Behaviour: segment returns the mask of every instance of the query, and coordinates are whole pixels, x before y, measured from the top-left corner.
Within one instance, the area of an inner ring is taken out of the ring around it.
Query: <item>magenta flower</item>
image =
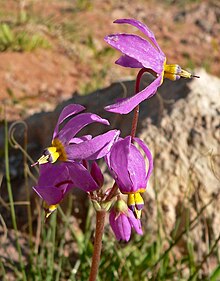
[[[40,166],[40,174],[37,186],[32,187],[40,197],[49,205],[55,205],[59,204],[69,190],[73,188],[79,188],[86,192],[90,192],[96,190],[100,188],[96,181],[91,174],[82,164],[74,162],[62,162],[54,164],[48,163]]]
[[[115,23],[122,24],[126,23],[136,27],[147,37],[147,40],[139,36],[131,34],[113,34],[105,37],[105,41],[113,47],[118,50],[123,54],[115,63],[125,67],[138,68],[144,68],[150,72],[153,73],[156,78],[150,85],[140,92],[131,97],[123,99],[116,103],[105,107],[106,110],[115,113],[126,114],[133,110],[136,106],[156,93],[158,87],[163,83],[163,79],[167,78],[171,80],[176,80],[182,77],[188,78],[192,78],[191,74],[184,70],[182,70],[180,66],[175,64],[173,65],[166,64],[166,59],[165,55],[159,46],[152,31],[148,27],[142,23],[134,19],[119,19],[113,22]]]
[[[136,218],[135,217],[132,211],[128,208],[126,204],[123,200],[119,199],[115,204],[115,206],[111,209],[109,217],[109,221],[112,229],[115,235],[117,240],[123,240],[127,242],[129,241],[131,234],[132,227],[136,232],[137,234],[141,235],[143,234],[140,220]]]
[[[146,166],[145,159],[138,148],[131,142],[131,136],[128,136],[123,139],[118,140],[112,147],[109,153],[105,158],[108,166],[121,192],[125,194],[133,193],[138,192],[144,192],[147,186],[148,181],[153,169],[153,161],[151,153],[149,149],[143,141],[138,138],[134,138],[134,141],[140,146],[148,160],[149,164],[148,170],[146,170]]]
[[[138,148],[131,142],[131,136],[128,136],[123,139],[118,140],[112,147],[111,151],[107,154],[105,158],[108,166],[115,181],[120,191],[124,194],[128,194],[128,205],[138,219],[141,215],[141,210],[144,206],[144,202],[142,197],[140,193],[142,193],[146,190],[148,181],[153,169],[153,159],[151,153],[149,149],[144,142],[137,138],[134,138],[134,140],[140,147],[143,151],[149,163],[148,170],[146,167],[145,159]]]
[[[87,125],[96,122],[104,124],[109,126],[109,122],[95,114],[89,113],[78,114],[86,108],[78,104],[71,104],[64,108],[60,115],[53,134],[52,142],[52,146],[45,149],[42,157],[35,164],[53,163],[58,160],[63,161],[79,161],[84,159],[91,160],[98,159],[106,155],[109,151],[114,142],[117,138],[120,132],[117,130],[111,130],[104,134],[92,138],[91,134],[80,137],[76,137],[76,134]],[[77,115],[69,120],[61,129],[59,128],[63,121],[70,117],[74,116],[72,115]]]

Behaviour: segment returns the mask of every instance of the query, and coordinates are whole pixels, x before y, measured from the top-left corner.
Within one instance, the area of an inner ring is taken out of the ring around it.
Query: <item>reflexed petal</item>
[[[165,56],[159,46],[157,42],[153,32],[145,25],[139,21],[134,19],[117,19],[119,20],[115,20],[114,23],[122,24],[126,23],[136,27],[146,35],[158,49],[159,51],[160,52]]]
[[[156,93],[157,88],[161,85],[162,81],[162,75],[161,75],[155,79],[150,85],[140,92],[131,97],[125,99],[121,101],[111,105],[105,107],[105,110],[111,112],[122,114],[126,114],[130,112],[139,104],[143,101],[147,99]]]
[[[131,143],[130,149],[129,156],[128,154],[129,159],[127,168],[129,173],[130,178],[132,182],[132,189],[130,190],[129,191],[127,187],[126,189],[127,191],[125,192],[134,192],[140,189],[145,189],[146,187],[146,165],[145,160],[140,151],[132,144]]]
[[[66,192],[66,190],[69,184],[65,184],[59,187],[60,188],[53,186],[37,186],[33,187],[33,188],[38,195],[44,200],[46,201],[48,205],[54,205],[59,203],[63,198]]]
[[[146,166],[144,158],[138,149],[131,142],[131,138],[132,137],[128,136],[114,144],[108,156],[107,163],[117,184],[119,188],[122,193],[136,192],[140,189],[146,189]]]
[[[117,219],[116,224],[117,222],[118,228],[118,229],[119,234],[120,232],[121,240],[125,240],[127,242],[129,241],[131,234],[131,226],[129,220],[127,216],[123,214],[121,214]]]
[[[144,67],[140,62],[133,58],[126,55],[122,55],[115,63],[122,66],[126,67],[135,68],[142,68]]]
[[[98,185],[89,172],[82,164],[76,163],[66,163],[66,164],[68,167],[70,175],[70,178],[73,182],[73,186],[81,189],[87,192],[93,191],[99,188],[99,186]]]
[[[112,170],[115,176],[115,180],[120,189],[127,190],[131,190],[132,188],[132,184],[128,170],[128,156],[130,149],[130,147],[131,143],[129,138],[128,137],[115,143],[111,150],[109,157],[109,166],[110,170]]]
[[[68,160],[72,161],[73,160],[93,160],[101,158],[105,156],[110,150],[115,141],[118,137],[120,133],[120,131],[116,130],[111,130],[104,134],[100,135],[97,136],[90,140],[77,144],[72,144],[65,147],[65,149],[67,156]]]
[[[120,234],[118,230],[117,224],[116,221],[116,215],[114,211],[111,211],[109,215],[109,222],[112,229],[115,235],[117,240],[120,240],[121,239]]]
[[[161,53],[157,52],[159,51],[153,47],[151,43],[139,36],[130,34],[113,34],[105,37],[105,41],[113,47],[121,52],[126,55],[133,58],[142,64],[145,68],[149,68],[156,72],[156,73],[161,74],[163,70],[163,66],[165,59],[165,55],[162,60],[161,57]]]
[[[130,239],[131,233],[131,226],[127,217],[123,214],[121,214],[117,217],[116,218],[116,213],[113,211],[111,211],[109,217],[109,221],[113,231],[115,235],[117,240],[123,240],[127,241]]]
[[[90,171],[91,175],[95,181],[96,181],[99,186],[99,187],[103,187],[102,186],[104,182],[104,177],[99,166],[98,165],[94,160],[91,166],[91,170]]]
[[[92,139],[92,135],[85,135],[81,137],[76,137],[72,138],[69,142],[69,144],[74,143],[75,144],[80,143],[87,140],[91,140]]]
[[[71,104],[64,107],[64,108],[60,114],[59,118],[54,131],[53,138],[53,139],[57,136],[59,129],[59,125],[67,118],[84,110],[85,108],[84,106],[77,104]]]
[[[134,229],[136,232],[137,233],[140,235],[144,234],[143,233],[141,225],[141,221],[138,219],[136,219],[132,211],[130,209],[128,210],[129,214],[128,218],[131,225]]]
[[[69,172],[65,164],[65,163],[54,164],[48,163],[46,164],[40,165],[40,175],[38,181],[38,186],[49,186],[53,185],[55,186],[56,184],[69,178]]]
[[[80,114],[70,120],[61,130],[58,135],[59,140],[62,142],[67,144],[77,133],[87,125],[92,123],[97,122],[107,125],[109,125],[109,124],[108,120],[102,118],[95,114],[89,113],[82,113],[84,114]]]
[[[143,150],[145,154],[147,157],[149,164],[148,170],[146,178],[146,180],[147,182],[153,170],[153,158],[149,148],[147,146],[143,141],[138,138],[134,138],[134,139],[139,145]]]

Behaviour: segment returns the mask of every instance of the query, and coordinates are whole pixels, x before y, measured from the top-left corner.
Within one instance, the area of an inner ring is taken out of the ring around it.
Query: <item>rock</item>
[[[199,71],[200,79],[193,80],[187,84],[189,88],[189,92],[185,98],[178,99],[172,106],[171,110],[168,115],[165,109],[159,126],[154,124],[146,124],[145,120],[142,121],[142,129],[139,136],[147,143],[154,152],[155,169],[154,170],[154,184],[156,181],[156,187],[151,183],[149,190],[150,195],[153,191],[157,190],[157,196],[162,205],[166,207],[166,211],[163,216],[167,226],[168,234],[174,226],[179,212],[184,216],[184,210],[189,207],[190,213],[190,221],[202,207],[220,193],[219,170],[219,166],[220,132],[219,128],[220,120],[220,101],[219,97],[220,91],[220,80],[212,76],[201,70]],[[214,224],[214,222],[220,222],[220,198],[216,197],[212,204],[206,209],[206,219],[213,229],[213,235],[216,236],[220,233],[220,227],[219,223]],[[199,233],[196,227],[196,232],[195,239],[201,239],[204,233]],[[183,95],[182,90],[176,91],[174,90],[176,95]],[[155,199],[151,194],[153,202]],[[196,242],[201,244],[200,240]],[[213,162],[214,167],[210,164]]]

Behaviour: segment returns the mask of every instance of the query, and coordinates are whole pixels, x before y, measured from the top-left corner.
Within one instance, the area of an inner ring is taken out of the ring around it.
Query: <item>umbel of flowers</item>
[[[178,64],[167,64],[167,59],[157,42],[153,33],[146,25],[134,19],[121,19],[114,22],[120,24],[127,24],[137,27],[148,39],[132,34],[119,33],[106,36],[105,41],[123,54],[115,63],[124,67],[139,68],[136,81],[136,90],[132,97],[126,98],[106,107],[107,111],[120,114],[126,114],[134,110],[131,134],[122,138],[119,130],[110,130],[103,134],[94,137],[90,135],[80,136],[76,135],[87,125],[94,123],[109,125],[108,121],[93,113],[84,112],[85,108],[78,104],[72,104],[65,107],[59,117],[52,138],[51,145],[43,151],[43,155],[32,165],[40,164],[40,173],[38,183],[33,188],[46,204],[46,218],[50,215],[72,188],[79,188],[87,193],[92,201],[96,211],[96,230],[93,257],[89,281],[96,279],[100,257],[102,236],[104,227],[105,212],[109,212],[109,222],[117,240],[129,241],[133,229],[137,234],[142,235],[141,218],[141,211],[144,206],[143,194],[147,188],[148,182],[153,170],[153,159],[150,150],[144,142],[135,136],[138,121],[139,103],[153,96],[165,78],[176,80],[182,78],[193,78],[192,74],[184,70]],[[96,161],[101,158],[104,160],[109,170],[113,180],[112,186],[104,186],[104,176]],[[156,79],[143,90],[139,91],[140,79],[144,72],[150,72]],[[121,198],[127,195],[127,202]]]

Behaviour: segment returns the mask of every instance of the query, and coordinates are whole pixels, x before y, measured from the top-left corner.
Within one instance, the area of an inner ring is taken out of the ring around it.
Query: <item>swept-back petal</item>
[[[93,191],[99,188],[99,186],[98,185],[89,172],[82,164],[72,162],[74,163],[66,163],[68,167],[69,171],[70,178],[73,182],[73,186],[81,189],[87,192]]]
[[[103,187],[102,186],[104,182],[104,177],[100,168],[96,162],[94,161],[93,161],[91,166],[91,170],[90,171],[91,175],[96,182],[99,186],[99,187]]]
[[[155,37],[153,32],[145,25],[141,22],[135,19],[118,19],[114,21],[114,23],[123,24],[129,24],[136,27],[147,36],[150,41],[157,47],[159,52],[160,52],[165,56],[158,44]]]
[[[92,139],[92,135],[85,135],[81,137],[76,137],[72,138],[69,142],[69,144],[74,143],[75,144],[80,143],[84,141]]]
[[[48,205],[55,205],[59,203],[63,198],[66,192],[66,190],[69,185],[70,184],[65,184],[59,187],[60,188],[53,186],[37,186],[33,187],[33,188],[38,195],[45,201],[46,201]]]
[[[123,214],[120,214],[117,218],[115,211],[111,211],[109,217],[109,221],[113,231],[118,241],[122,240],[129,241],[131,234],[131,226],[127,217]]]
[[[148,160],[149,164],[148,171],[146,176],[146,180],[147,182],[153,170],[153,158],[149,148],[147,146],[143,141],[138,138],[134,138],[134,139],[139,145],[143,150]]]
[[[109,170],[113,171],[113,175],[117,184],[121,191],[122,190],[128,190],[132,189],[133,184],[132,184],[128,170],[128,157],[130,150],[131,143],[129,137],[126,138],[121,140],[115,143],[111,150],[108,159]]]
[[[133,58],[126,55],[122,55],[119,59],[114,62],[117,64],[125,67],[136,68],[142,68],[144,67],[140,62]]]
[[[110,150],[115,141],[118,137],[120,133],[120,131],[116,130],[111,130],[106,133],[95,137],[93,139],[76,144],[71,144],[65,147],[65,151],[67,155],[68,160],[70,161],[79,160],[93,160],[101,158],[105,156]]]
[[[105,41],[109,44],[116,49],[120,51],[124,54],[130,57],[131,57],[141,63],[145,68],[149,68],[153,70],[155,72],[159,74],[161,74],[163,70],[163,68],[165,57],[161,58],[161,52],[160,54],[156,48],[148,41],[136,35],[128,34],[113,34],[105,37]]]
[[[59,126],[63,121],[69,117],[82,111],[86,108],[85,107],[81,105],[77,104],[69,104],[71,105],[67,105],[62,111],[63,112],[61,112],[56,125],[55,128],[53,135],[53,140],[57,135],[59,130]]]
[[[45,163],[47,164],[40,165],[40,175],[38,181],[38,186],[49,186],[53,185],[55,186],[56,184],[69,178],[69,172],[65,164],[66,163],[61,163],[57,164]]]
[[[143,233],[141,225],[141,221],[139,219],[135,218],[135,217],[132,211],[129,208],[128,213],[128,219],[131,225],[134,229],[139,235],[143,235]]]
[[[131,234],[131,226],[129,220],[127,216],[123,214],[121,214],[117,219],[118,232],[120,233],[121,239],[119,240],[125,240],[127,242],[129,241]]]
[[[122,114],[127,114],[132,111],[135,107],[143,101],[147,99],[156,93],[157,88],[161,85],[162,81],[162,75],[160,75],[147,87],[145,89],[131,97],[124,99],[123,100],[111,105],[105,107],[105,110],[111,112]]]
[[[127,186],[126,189],[124,192],[135,192],[139,190],[140,189],[145,189],[146,187],[146,176],[147,174],[146,169],[146,165],[145,160],[140,151],[132,144],[131,143],[130,150],[128,156],[128,167],[127,167],[131,181],[132,181],[132,189],[130,190],[129,191]],[[130,137],[125,137],[128,138],[132,138]]]
[[[107,125],[109,125],[109,124],[108,120],[102,118],[95,114],[91,113],[82,113],[73,118],[62,128],[58,134],[58,137],[61,142],[66,144],[82,129],[87,125],[92,123],[97,122]]]

